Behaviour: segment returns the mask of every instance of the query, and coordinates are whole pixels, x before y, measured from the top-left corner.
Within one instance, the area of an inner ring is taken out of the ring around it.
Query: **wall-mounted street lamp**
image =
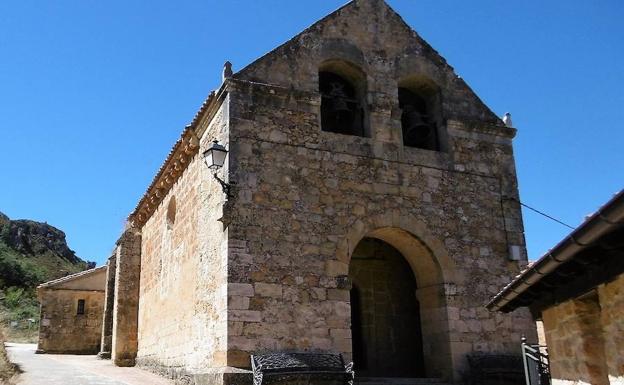
[[[218,140],[214,140],[212,145],[203,154],[205,162],[209,169],[214,171],[213,177],[221,184],[223,192],[225,193],[228,198],[232,197],[230,193],[231,185],[227,183],[218,177],[217,172],[224,164],[226,156],[228,152],[225,147],[219,144]]]

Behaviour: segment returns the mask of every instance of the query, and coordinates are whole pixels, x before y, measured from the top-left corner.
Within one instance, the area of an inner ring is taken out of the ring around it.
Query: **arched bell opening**
[[[399,82],[398,91],[399,107],[401,110],[401,122],[403,142],[404,146],[436,151],[441,151],[445,149],[445,137],[443,129],[443,121],[441,111],[441,97],[439,87],[432,81],[426,78],[420,77],[412,77]]]
[[[353,64],[339,60],[327,60],[319,68],[319,91],[321,95],[321,129],[325,131],[348,135],[369,137],[366,106],[366,77],[363,71]]]

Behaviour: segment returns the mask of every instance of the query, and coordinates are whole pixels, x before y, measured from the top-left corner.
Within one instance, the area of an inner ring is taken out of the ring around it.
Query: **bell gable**
[[[235,74],[233,78],[285,87],[303,91],[319,92],[319,74],[328,63],[341,63],[345,66],[353,66],[354,72],[342,71],[348,77],[357,71],[364,74],[366,104],[379,111],[397,109],[399,88],[424,89],[432,94],[432,88],[439,90],[439,100],[435,101],[443,118],[464,121],[479,121],[491,124],[502,125],[500,120],[478,97],[435,50],[425,41],[390,7],[382,0],[354,0],[314,24],[282,45],[258,59]]]

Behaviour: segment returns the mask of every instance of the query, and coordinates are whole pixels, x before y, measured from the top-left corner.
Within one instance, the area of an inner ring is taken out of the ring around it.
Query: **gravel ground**
[[[35,354],[36,344],[5,343],[11,362],[18,364],[23,372],[18,378],[17,385],[174,385],[171,381],[137,368],[121,368],[113,366],[110,360],[101,360],[93,356],[67,355]]]

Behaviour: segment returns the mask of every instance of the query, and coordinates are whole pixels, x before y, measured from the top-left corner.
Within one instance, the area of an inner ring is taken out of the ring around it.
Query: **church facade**
[[[265,352],[335,352],[354,362],[357,377],[441,378],[458,383],[467,369],[467,357],[472,354],[518,354],[521,337],[535,338],[535,327],[526,309],[507,314],[488,312],[483,305],[527,264],[512,144],[515,132],[490,111],[442,57],[381,0],[354,0],[241,70],[225,77],[222,87],[210,95],[174,147],[133,213],[109,263],[102,346],[117,365],[139,365],[175,378],[186,378],[197,383],[220,383],[249,374],[250,354]],[[210,170],[203,155],[216,141],[228,151],[222,169]]]

